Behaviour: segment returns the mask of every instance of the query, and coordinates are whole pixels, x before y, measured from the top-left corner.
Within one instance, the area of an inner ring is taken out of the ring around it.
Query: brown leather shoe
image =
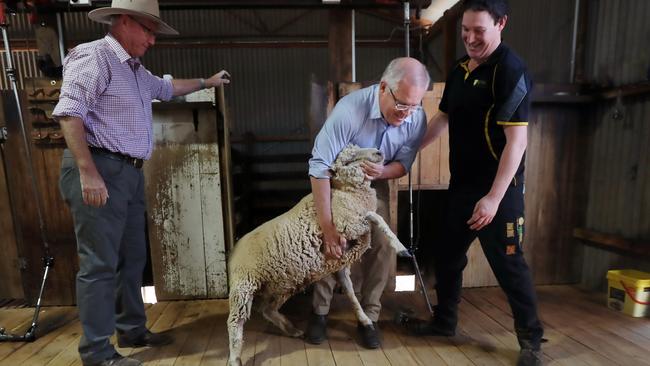
[[[135,338],[131,338],[126,335],[122,334],[123,335],[118,334],[117,341],[119,347],[124,348],[154,347],[158,347],[166,345],[173,343],[173,338],[167,334],[159,333],[153,333],[148,330],[146,330],[143,334]]]
[[[142,366],[143,364],[142,362],[136,359],[125,357],[119,354],[120,353],[115,353],[111,358],[101,361],[97,363],[83,363],[84,366]]]

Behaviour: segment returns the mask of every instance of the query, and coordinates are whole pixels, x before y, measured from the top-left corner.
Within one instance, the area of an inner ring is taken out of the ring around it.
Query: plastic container
[[[643,272],[635,270],[610,270],[606,273],[609,285],[608,294],[608,307],[616,311],[620,311],[633,317],[637,317],[650,316],[650,273]]]

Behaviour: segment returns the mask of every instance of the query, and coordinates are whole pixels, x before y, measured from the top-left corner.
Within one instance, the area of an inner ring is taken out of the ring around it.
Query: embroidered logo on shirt
[[[475,87],[479,87],[484,88],[482,87],[487,87],[487,82],[484,80],[474,79],[472,85]]]
[[[516,252],[516,245],[508,245],[506,248],[506,255],[514,255]]]

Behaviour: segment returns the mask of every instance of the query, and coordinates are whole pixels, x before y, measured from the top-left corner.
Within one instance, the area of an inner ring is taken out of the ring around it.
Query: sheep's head
[[[332,186],[339,187],[345,185],[360,186],[368,182],[364,173],[361,167],[362,162],[366,161],[374,163],[379,163],[383,162],[383,155],[378,149],[372,148],[361,148],[351,143],[340,152],[331,168],[332,174]]]

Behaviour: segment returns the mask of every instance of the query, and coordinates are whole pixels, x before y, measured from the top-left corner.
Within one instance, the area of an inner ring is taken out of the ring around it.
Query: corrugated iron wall
[[[34,50],[21,50],[17,51],[12,51],[12,59],[13,67],[16,73],[16,79],[19,89],[24,89],[24,79],[27,78],[39,77],[43,76],[36,63],[36,57],[38,52]],[[7,66],[6,57],[6,51],[0,51],[0,55],[1,59],[0,64],[3,70],[0,82],[0,89],[6,90],[11,88],[9,84],[10,82],[5,71]]]
[[[650,96],[623,98],[620,103],[613,101],[599,105],[590,113],[591,130],[590,135],[590,164],[588,168],[588,197],[585,218],[585,227],[595,231],[618,235],[625,238],[649,240],[650,236],[650,143]],[[582,283],[587,288],[605,288],[605,274],[608,269],[633,268],[650,272],[650,261],[622,255],[594,247],[585,247]]]
[[[206,77],[222,69],[228,70],[233,76],[233,82],[228,87],[228,95],[233,123],[232,130],[236,136],[249,131],[261,136],[307,134],[309,130],[307,123],[311,76],[322,82],[327,81],[328,61],[327,38],[329,22],[327,10],[318,9],[304,10],[299,9],[259,10],[244,9],[240,10],[184,10],[162,11],[162,17],[181,32],[180,37],[160,37],[160,41],[179,41],[178,47],[153,47],[142,60],[147,68],[155,74],[170,74],[177,78]],[[375,80],[379,78],[384,68],[391,59],[400,55],[402,50],[389,45],[382,47],[381,40],[388,40],[394,25],[361,12],[356,12],[356,32],[358,40],[373,39],[379,44],[371,47],[357,47],[357,80]],[[70,43],[101,37],[105,32],[105,27],[88,20],[85,13],[69,13],[64,16],[66,27],[66,38]],[[247,47],[243,42],[270,42],[274,40],[285,42],[295,42],[289,47]],[[213,47],[190,45],[184,47],[179,43],[188,42],[218,43],[228,41],[237,42],[236,46],[217,45]],[[309,45],[312,41],[320,41],[319,46]],[[296,146],[297,150],[304,150],[303,146]]]
[[[519,0],[510,2],[511,11],[504,33],[504,41],[510,45],[526,62],[533,78],[536,83],[569,83],[571,46],[571,42],[574,14],[574,1],[560,0]]]
[[[586,215],[586,226],[591,229],[630,238],[650,238],[650,143],[650,120],[650,97],[622,99],[620,104],[615,102],[605,103],[595,108],[592,119],[593,127],[591,159],[589,178],[589,199]]]
[[[591,137],[591,164],[589,168],[589,189],[585,220],[586,227],[593,230],[633,239],[650,239],[650,108],[650,96],[623,98],[619,105],[614,101],[599,105],[589,116],[594,131]],[[589,4],[588,44],[586,62],[586,74],[588,80],[603,86],[617,86],[645,81],[650,77],[650,50],[648,41],[650,37],[650,0],[591,0]],[[595,247],[585,246],[582,276],[582,286],[592,289],[604,289],[606,285],[606,270],[631,268],[650,272],[650,262],[646,259],[622,255]]]
[[[588,48],[586,69],[589,80],[604,85],[619,85],[633,83],[648,79],[650,71],[650,0],[590,0],[589,5],[589,11]]]

